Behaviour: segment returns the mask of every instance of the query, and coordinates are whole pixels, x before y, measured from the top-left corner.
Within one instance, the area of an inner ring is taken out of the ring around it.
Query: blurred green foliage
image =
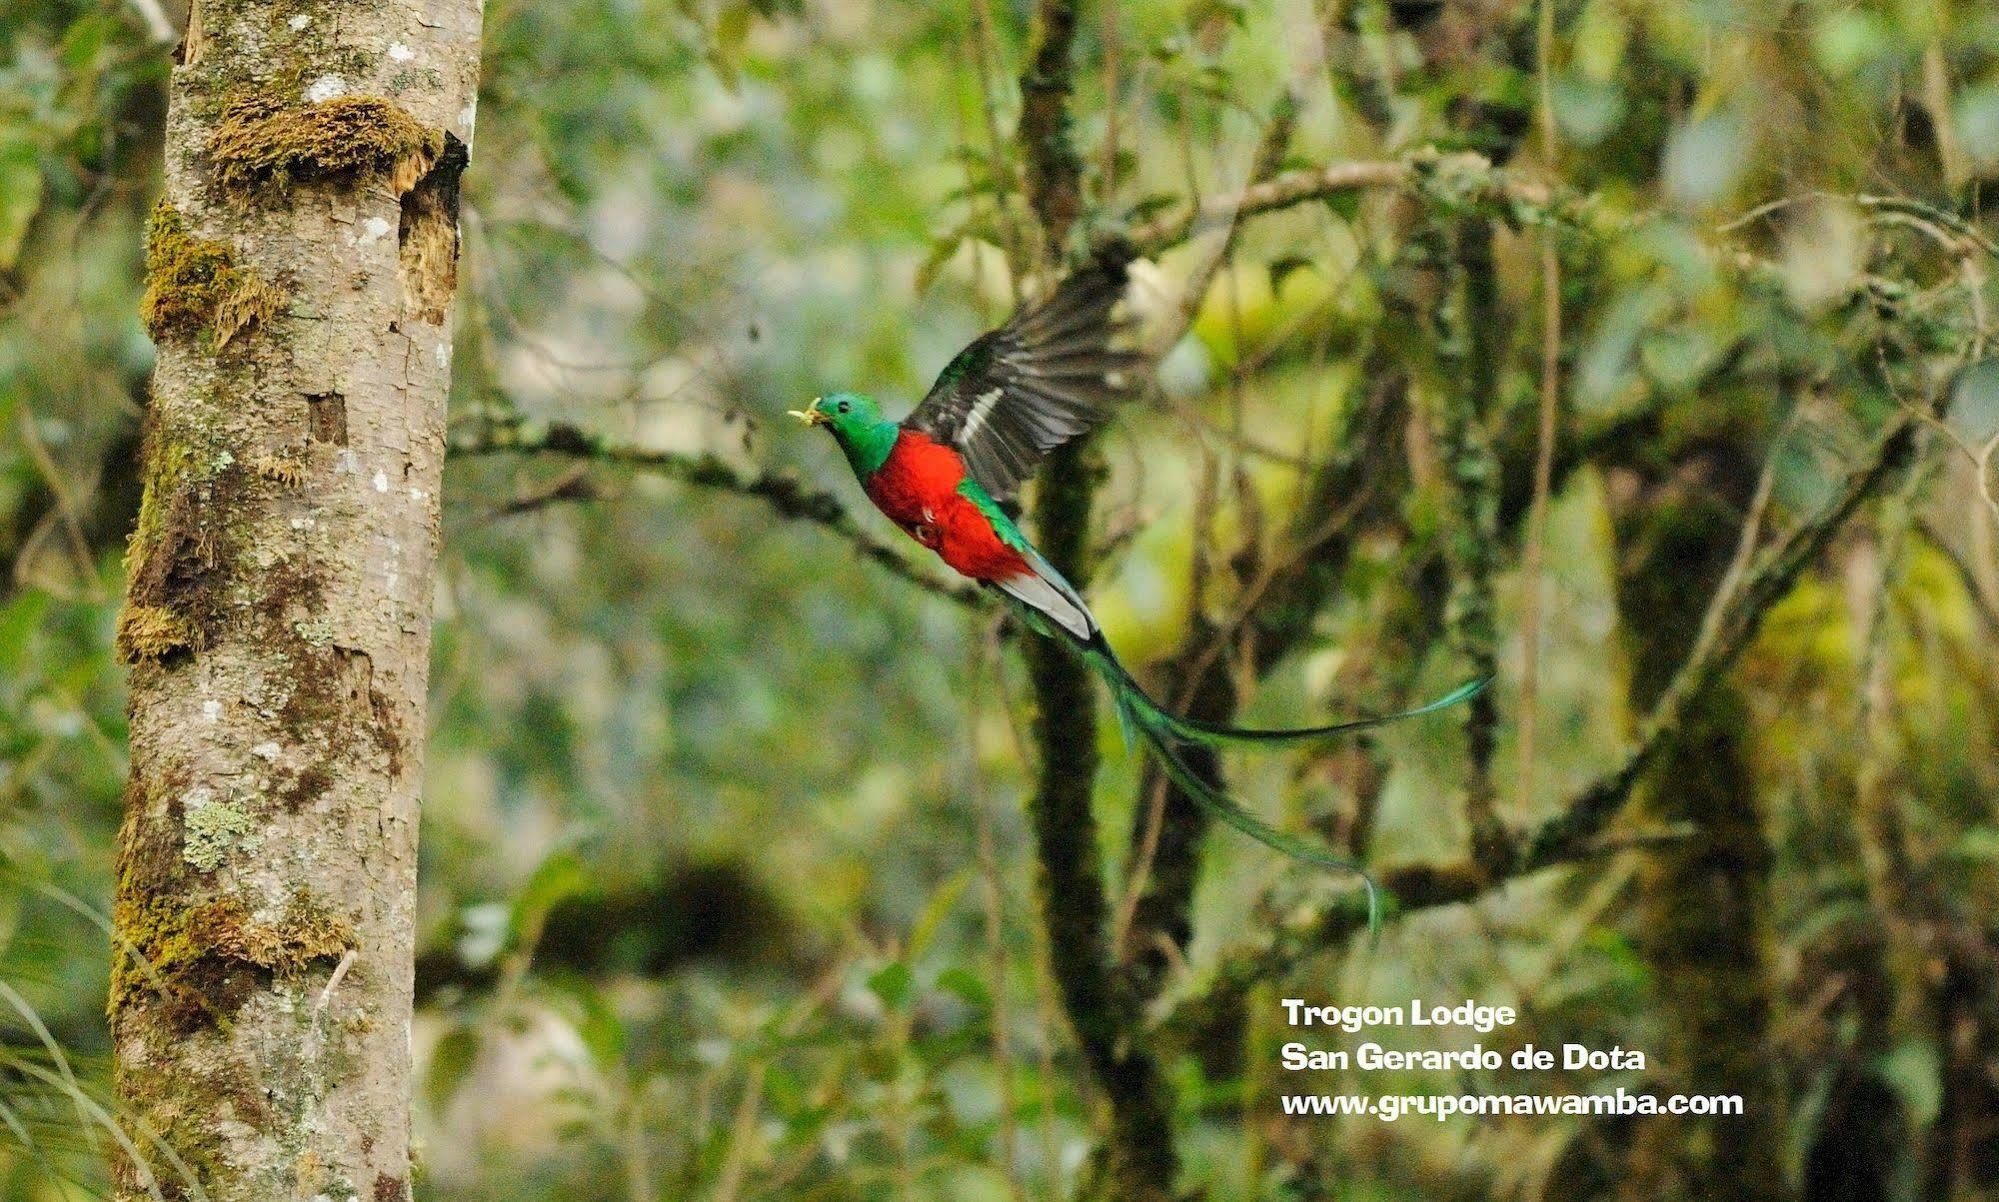
[[[451,468],[432,693],[422,869],[420,1196],[429,1199],[1043,1197],[1074,1180],[1091,1138],[1092,1103],[1056,1009],[1031,904],[1021,686],[992,624],[860,564],[845,544],[742,499],[572,463],[477,459]],[[1561,1],[1549,88],[1563,149],[1553,172],[1520,147],[1536,98],[1530,57],[1451,56],[1420,6],[1361,0],[1324,44],[1302,4],[1163,0],[1090,15],[1079,49],[1077,132],[1099,221],[1146,216],[1186,195],[1240,188],[1275,96],[1299,81],[1296,165],[1464,145],[1554,176],[1621,234],[1563,245],[1565,424],[1617,452],[1566,475],[1551,505],[1536,798],[1512,818],[1533,820],[1614,763],[1629,725],[1611,513],[1623,491],[1702,440],[1775,444],[1777,512],[1808,513],[1928,367],[1976,335],[1993,263],[1974,244],[1999,174],[1999,17],[1980,4]],[[563,419],[649,447],[788,466],[838,489],[844,469],[770,419],[836,385],[912,400],[950,353],[1012,303],[1004,261],[1027,229],[1008,133],[1028,14],[1021,4],[492,2],[467,207],[452,420]],[[138,324],[139,227],[156,186],[167,57],[136,4],[0,0],[0,608],[0,1196],[41,1202],[102,1185],[109,1108],[102,1003],[110,947],[90,913],[107,896],[123,775],[121,683],[109,646],[150,348]],[[1998,848],[1991,528],[1963,454],[1999,431],[1999,372],[1971,371],[1903,525],[1877,639],[1845,553],[1782,603],[1742,669],[1776,851],[1781,1039],[1794,1175],[1855,1066],[1888,1083],[1914,1142],[1938,1113],[1945,1051],[1911,981],[1823,994],[1901,923],[1870,890],[1855,782],[1886,772],[1932,926],[1992,938]],[[1162,656],[1185,635],[1198,528],[1225,542],[1289,512],[1300,462],[1339,439],[1380,347],[1441,373],[1423,328],[1405,200],[1343,197],[1258,221],[1161,370],[1163,402],[1111,429],[1098,610],[1129,662]],[[1289,1125],[1272,1115],[1274,1011],[1264,999],[1243,1076],[1176,1064],[1188,1179],[1219,1197],[1557,1197],[1615,1150],[1580,1122]],[[1532,1041],[1650,1046],[1659,1013],[1623,917],[1634,884],[1628,855],[1398,925],[1374,954],[1308,969],[1294,987],[1333,1001],[1467,996],[1528,1007]],[[1352,709],[1342,673],[1393,638],[1404,565],[1440,519],[1434,481],[1400,503],[1408,538],[1363,546],[1303,648],[1264,685],[1257,713]],[[1458,728],[1445,722],[1385,734],[1376,860],[1444,856],[1462,845]],[[1198,963],[1311,889],[1257,848],[1216,842],[1199,902]],[[1351,782],[1314,759],[1233,764],[1233,788],[1273,813],[1321,815],[1344,806]],[[1525,319],[1500,332],[1499,432],[1531,429],[1539,330]],[[1535,305],[1534,232],[1501,231],[1494,250],[1504,311]],[[1136,769],[1107,730],[1099,806],[1114,833],[1131,819]],[[1532,5],[1468,5],[1512,42],[1531,42]],[[1413,1072],[1349,1087],[1454,1092],[1461,1081]],[[1176,258],[1140,284],[1165,309],[1190,267]],[[1441,649],[1386,680],[1451,680]],[[1195,522],[1219,464],[1243,486]],[[1886,691],[1863,705],[1867,657],[1886,656]],[[1515,629],[1520,581],[1501,581],[1500,629]],[[1501,709],[1517,698],[1518,649],[1507,647]],[[1887,707],[1886,738],[1866,734],[1866,705]]]

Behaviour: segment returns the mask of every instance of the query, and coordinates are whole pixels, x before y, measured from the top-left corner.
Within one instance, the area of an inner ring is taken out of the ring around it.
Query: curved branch
[[[1693,648],[1643,723],[1639,739],[1620,766],[1572,798],[1558,815],[1543,822],[1531,833],[1517,871],[1531,871],[1565,859],[1598,836],[1624,804],[1639,776],[1674,739],[1696,702],[1729,668],[1754,638],[1769,610],[1789,593],[1806,568],[1817,559],[1856,509],[1911,461],[1924,416],[1906,410],[1897,416],[1867,461],[1850,471],[1833,499],[1764,553],[1754,569],[1735,588],[1724,584],[1711,603]],[[1940,389],[1932,413],[1940,411],[1949,393]]]
[[[1403,190],[1423,194],[1440,204],[1489,212],[1522,225],[1592,226],[1589,199],[1511,174],[1477,153],[1425,149],[1400,159],[1345,162],[1281,173],[1233,194],[1215,197],[1127,230],[1125,237],[1142,254],[1151,257],[1204,233],[1224,229],[1245,218],[1343,194],[1374,190]]]
[[[712,453],[657,450],[620,442],[565,422],[541,424],[516,420],[481,424],[475,429],[454,431],[447,448],[454,458],[510,454],[554,456],[627,467],[699,487],[760,499],[781,516],[818,525],[849,543],[862,557],[942,598],[971,607],[984,608],[986,598],[974,588],[949,584],[921,568],[888,544],[865,532],[842,502],[823,490],[812,488],[788,472],[767,470],[750,473],[731,465]]]

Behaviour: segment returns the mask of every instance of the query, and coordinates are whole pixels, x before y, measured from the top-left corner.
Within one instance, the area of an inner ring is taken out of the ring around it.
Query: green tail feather
[[[1433,702],[1398,713],[1306,728],[1284,729],[1246,729],[1207,723],[1171,714],[1151,698],[1126,670],[1099,630],[1085,640],[1051,622],[1045,615],[1009,596],[1010,606],[1034,631],[1068,645],[1103,677],[1114,699],[1120,725],[1128,748],[1135,730],[1179,790],[1210,816],[1274,850],[1301,861],[1358,875],[1367,891],[1369,936],[1378,938],[1382,918],[1377,887],[1371,876],[1356,862],[1310,840],[1282,833],[1200,778],[1184,761],[1180,749],[1192,745],[1218,747],[1233,744],[1287,743],[1357,732],[1432,713],[1475,697],[1489,685],[1489,678],[1470,682]]]
[[[1081,651],[1098,669],[1116,694],[1130,696],[1137,710],[1149,714],[1173,741],[1214,747],[1232,744],[1261,744],[1305,741],[1361,732],[1405,720],[1430,714],[1471,699],[1489,687],[1490,677],[1472,681],[1435,700],[1401,712],[1305,728],[1263,729],[1233,727],[1181,717],[1170,713],[1151,698],[1121,664],[1099,630],[1088,644],[1078,644]]]
[[[1378,940],[1381,922],[1378,891],[1374,879],[1358,862],[1338,855],[1313,842],[1281,832],[1205,782],[1187,766],[1165,729],[1155,719],[1156,707],[1149,710],[1132,706],[1133,693],[1113,687],[1119,715],[1127,730],[1134,726],[1141,732],[1148,747],[1177,788],[1208,815],[1276,851],[1301,861],[1358,875],[1366,891],[1370,940]]]

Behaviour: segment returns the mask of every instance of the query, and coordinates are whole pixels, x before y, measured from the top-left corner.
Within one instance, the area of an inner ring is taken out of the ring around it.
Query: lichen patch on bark
[[[328,181],[349,184],[381,179],[397,195],[407,192],[431,168],[444,148],[444,134],[421,124],[397,103],[378,96],[338,95],[320,103],[292,106],[263,93],[239,95],[228,102],[208,149],[219,181],[230,188],[286,190],[295,182]]]
[[[239,799],[218,795],[214,789],[202,786],[190,792],[182,801],[183,858],[196,869],[206,872],[219,868],[230,852],[239,850],[250,855],[261,849],[263,841],[253,816]]]

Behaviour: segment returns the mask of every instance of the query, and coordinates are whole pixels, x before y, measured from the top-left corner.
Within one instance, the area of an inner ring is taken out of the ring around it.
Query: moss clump
[[[339,959],[354,943],[351,927],[323,909],[309,894],[300,894],[277,923],[260,923],[237,898],[219,898],[183,908],[156,897],[120,899],[113,916],[117,932],[146,965],[133,964],[131,956],[121,956],[113,974],[109,1011],[115,1016],[131,1004],[133,990],[156,990],[164,1019],[180,1032],[227,1020],[251,995],[267,986],[276,974],[301,970],[315,963]]]
[[[400,106],[382,97],[344,96],[301,107],[290,106],[262,93],[235,97],[228,103],[208,149],[221,182],[228,187],[287,189],[293,182],[323,180],[346,183],[383,179],[398,196],[410,189],[429,169],[445,145],[441,132],[425,127]]]
[[[217,350],[226,346],[237,336],[270,321],[285,309],[286,299],[280,291],[236,265],[231,250],[222,244],[190,235],[179,212],[162,200],[148,222],[146,258],[147,286],[142,299],[142,318],[149,335],[158,343],[178,334],[193,335],[207,330]]]
[[[250,471],[258,477],[283,486],[288,489],[302,489],[308,478],[309,458],[300,448],[282,448],[276,451],[253,456],[249,464]]]
[[[294,777],[278,786],[274,791],[274,797],[290,811],[295,812],[305,809],[332,788],[334,782],[331,770],[322,763],[314,762],[300,769]]]
[[[318,961],[337,960],[353,945],[352,927],[326,911],[308,892],[297,897],[277,924],[261,924],[250,921],[241,903],[230,898],[209,905],[196,914],[193,927],[197,937],[205,937],[214,953],[274,971],[295,971]]]
[[[225,519],[233,513],[246,473],[230,454],[171,431],[149,414],[142,461],[148,477],[126,556],[127,605],[119,620],[118,650],[128,664],[163,663],[178,655],[202,649],[225,612],[220,596],[227,572]]]
[[[161,662],[176,654],[193,650],[199,645],[200,633],[189,620],[170,609],[160,606],[139,605],[127,607],[119,616],[114,645],[122,661],[128,664],[144,662]]]

